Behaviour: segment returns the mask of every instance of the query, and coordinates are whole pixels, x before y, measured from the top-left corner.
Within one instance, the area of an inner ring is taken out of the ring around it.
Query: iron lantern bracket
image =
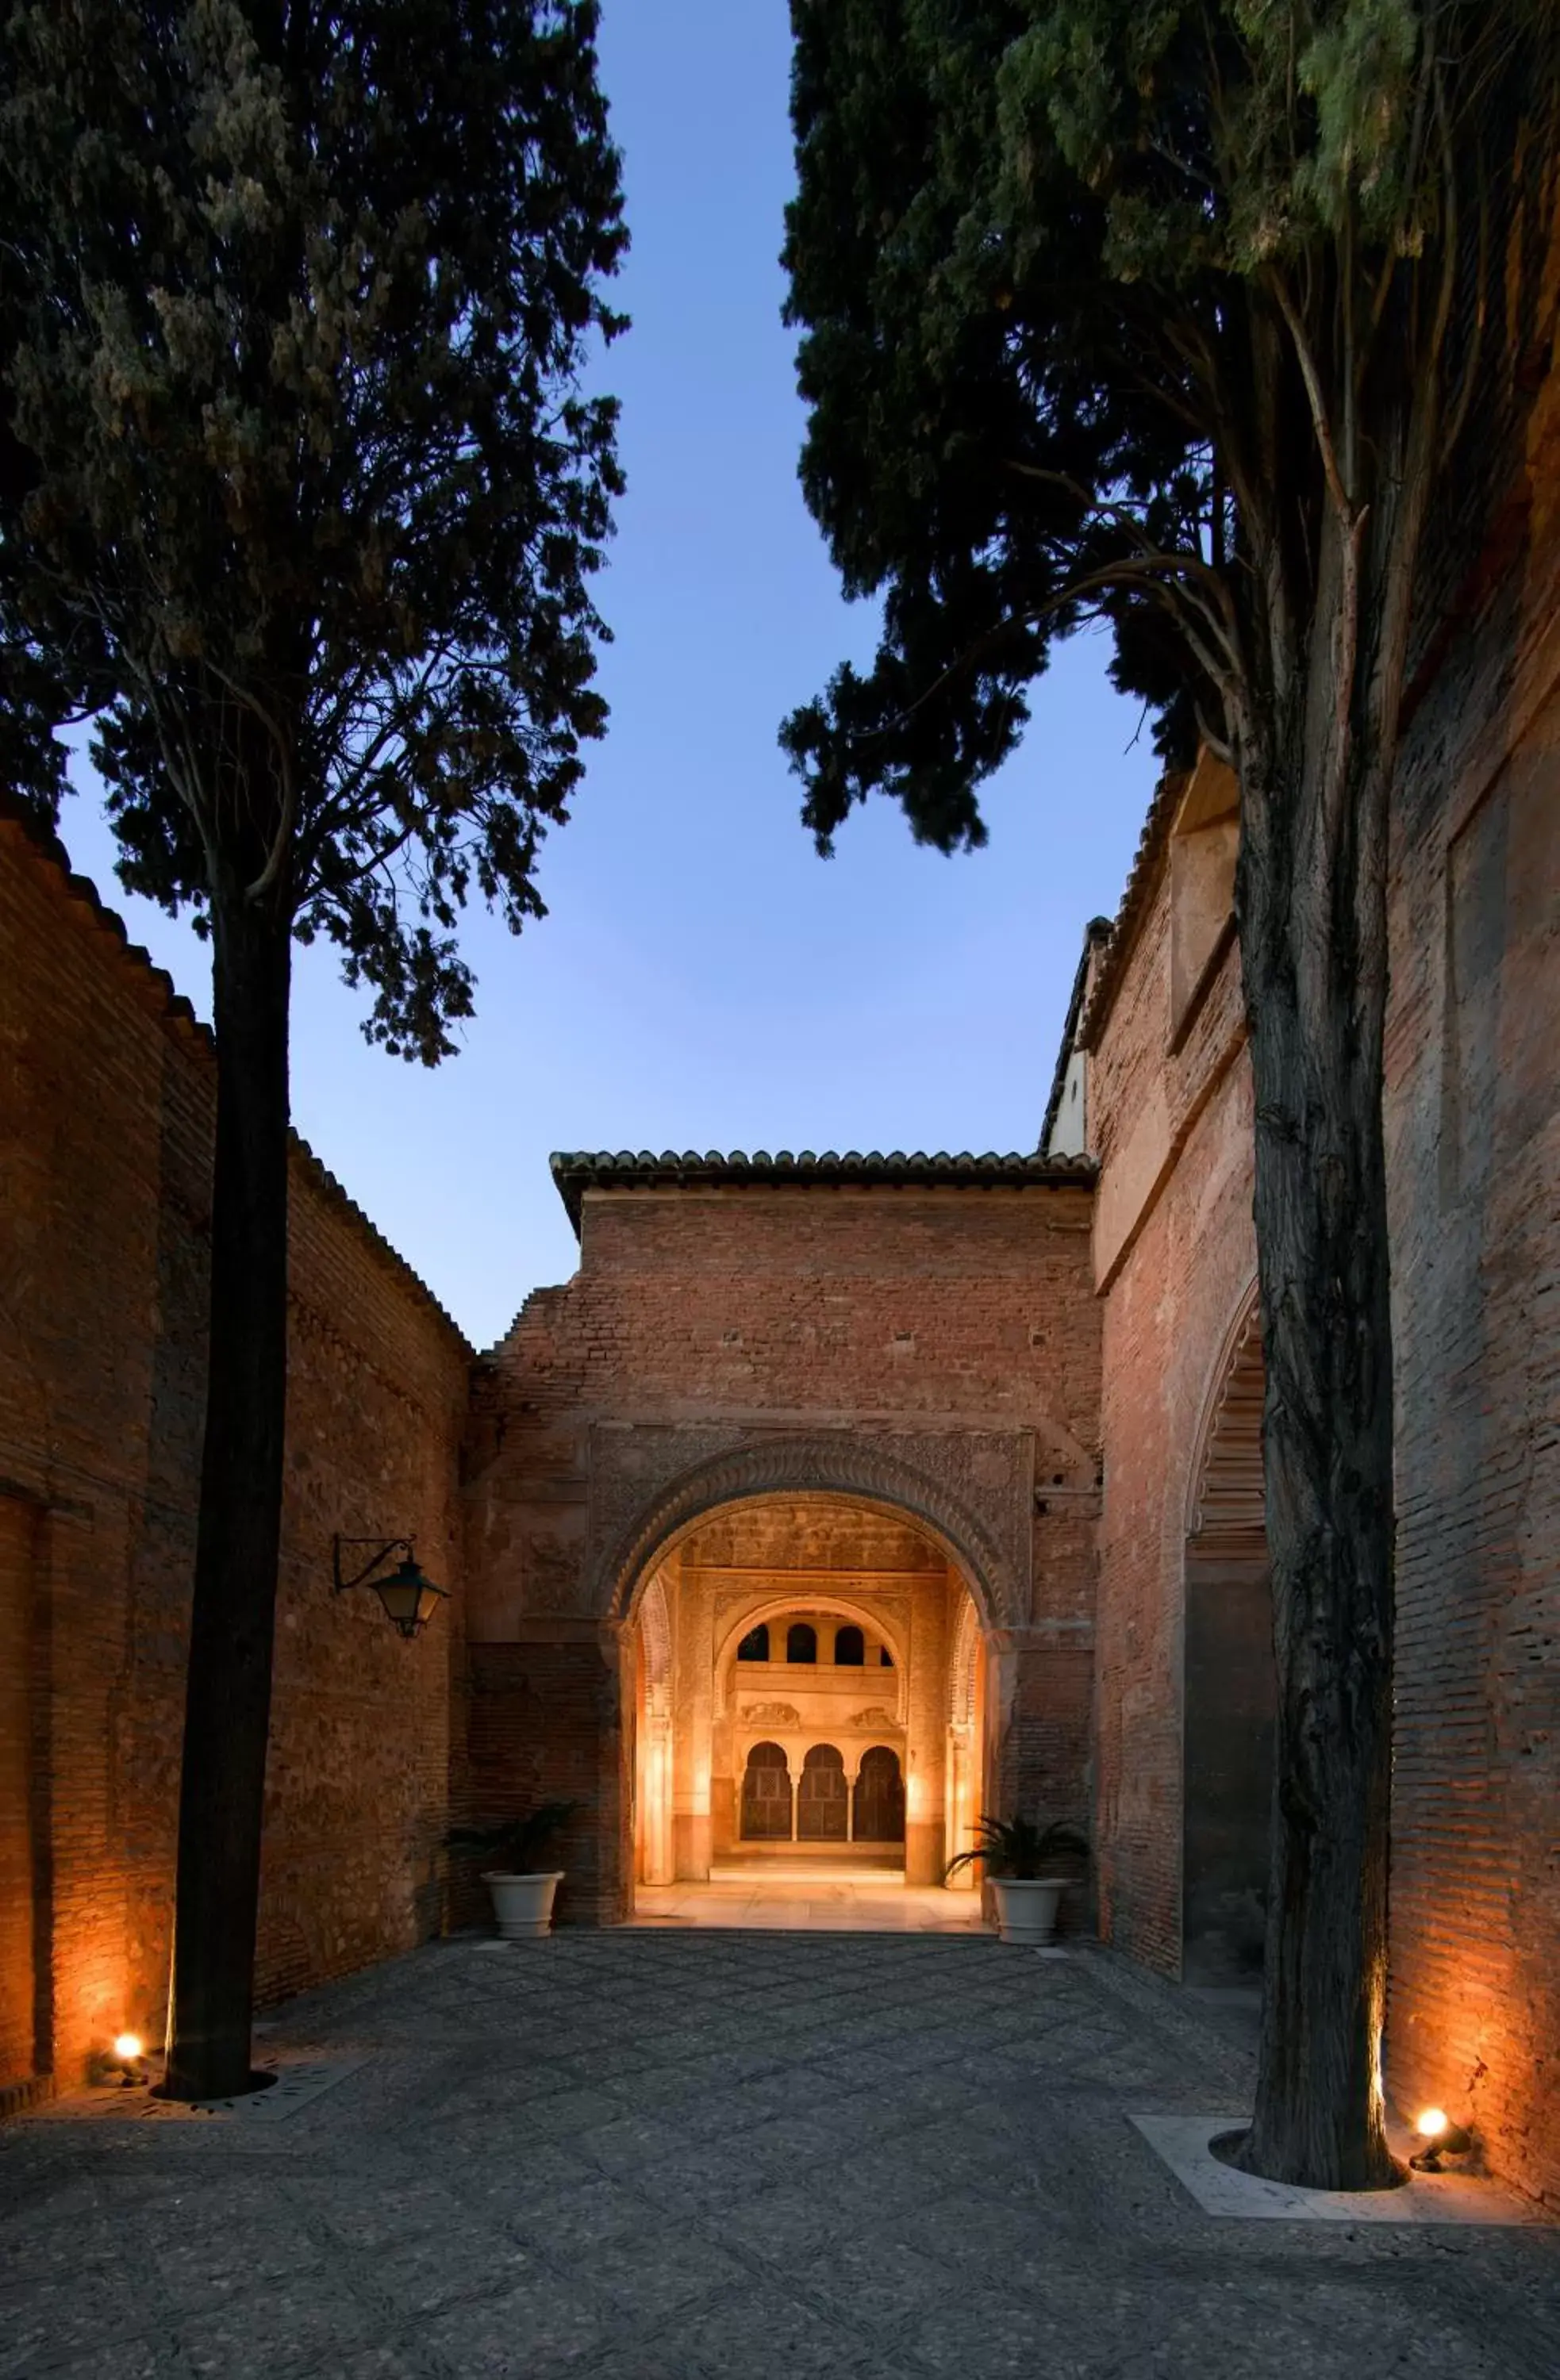
[[[401,1552],[409,1560],[414,1559],[414,1542],[408,1537],[394,1537],[388,1540],[368,1537],[350,1537],[337,1534],[333,1540],[333,1568],[334,1592],[338,1594],[372,1582],[374,1574],[393,1553]],[[360,1548],[371,1545],[376,1548],[365,1563],[349,1576],[343,1575],[341,1556],[343,1548]]]

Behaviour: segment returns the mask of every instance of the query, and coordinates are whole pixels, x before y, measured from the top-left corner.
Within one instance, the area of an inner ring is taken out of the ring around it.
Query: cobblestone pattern
[[[1222,2223],[1200,2213],[1132,2128],[1128,2114],[1237,2104],[1250,2085],[1246,2052],[1174,1989],[1099,1953],[1044,1960],[980,1938],[617,1933],[571,1935],[519,1950],[461,1938],[336,1985],[289,2010],[266,2044],[368,2062],[282,2125],[23,2120],[0,2135],[0,2374],[130,2380],[1352,2380],[1366,2371],[1406,2380],[1548,2380],[1560,2311],[1560,2256],[1554,2233]]]

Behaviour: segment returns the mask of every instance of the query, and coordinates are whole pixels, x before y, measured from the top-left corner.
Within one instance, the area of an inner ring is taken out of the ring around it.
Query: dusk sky
[[[985,796],[990,847],[953,861],[916,847],[896,806],[857,812],[825,864],[798,823],[799,794],[774,740],[783,714],[820,687],[839,658],[871,652],[872,619],[846,606],[795,478],[802,428],[777,258],[791,177],[786,0],[606,0],[602,68],[624,162],[632,251],[615,296],[635,324],[608,358],[608,382],[621,396],[628,494],[598,600],[616,636],[602,669],[613,718],[567,826],[547,846],[539,880],[552,914],[517,941],[480,911],[469,916],[464,943],[479,972],[479,1013],[457,1057],[432,1075],[368,1048],[327,944],[298,953],[292,1093],[297,1127],[480,1346],[501,1336],[528,1291],[572,1272],[577,1246],[546,1171],[554,1148],[1012,1149],[1034,1146],[1085,919],[1115,908],[1152,784],[1154,759],[1137,710],[1109,689],[1103,638],[1080,637],[1035,689],[1029,742]],[[205,1014],[210,961],[194,936],[113,882],[113,845],[88,788],[67,807],[61,829],[72,856]]]

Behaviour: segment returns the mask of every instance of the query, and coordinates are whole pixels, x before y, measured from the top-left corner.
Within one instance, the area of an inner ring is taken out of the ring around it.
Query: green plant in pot
[[[580,1805],[572,1801],[542,1803],[524,1816],[487,1827],[456,1827],[445,1836],[445,1846],[454,1851],[488,1855],[494,1864],[481,1872],[492,1894],[499,1935],[505,1940],[535,1939],[550,1933],[555,1891],[564,1871],[546,1864],[555,1841]]]
[[[944,1880],[964,1865],[981,1864],[996,1899],[1001,1939],[1030,1947],[1042,1947],[1054,1940],[1060,1894],[1077,1875],[1056,1872],[1058,1855],[1087,1862],[1088,1840],[1076,1829],[1060,1821],[1044,1825],[1022,1816],[1005,1820],[982,1814],[976,1825],[977,1842],[947,1863]]]

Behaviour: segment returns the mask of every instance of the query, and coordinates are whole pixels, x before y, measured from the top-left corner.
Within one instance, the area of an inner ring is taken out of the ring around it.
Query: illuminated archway
[[[633,1717],[641,1727],[665,1728],[665,1756],[652,1763],[637,1747],[638,1803],[633,1859],[627,1871],[645,1885],[666,1879],[656,1842],[671,1841],[671,1871],[679,1883],[698,1882],[730,1867],[746,1877],[802,1851],[841,1860],[856,1850],[853,1823],[862,1756],[874,1746],[891,1761],[906,1811],[902,1823],[863,1840],[867,1867],[923,1885],[939,1883],[958,1827],[958,1848],[982,1799],[985,1636],[970,1560],[922,1514],[881,1493],[882,1465],[871,1466],[876,1494],[789,1480],[764,1489],[747,1466],[738,1496],[712,1500],[705,1479],[662,1499],[661,1518],[639,1576],[623,1590],[618,1609],[638,1658],[624,1671],[645,1679]],[[792,1840],[783,1843],[769,1827],[755,1835],[752,1756],[759,1747],[779,1747],[794,1795]],[[669,1780],[670,1810],[664,1823],[650,1785],[650,1768]],[[669,1694],[658,1693],[664,1663],[647,1637],[671,1648]],[[835,1548],[826,1559],[798,1549],[823,1538]],[[804,1635],[816,1660],[786,1660]]]

